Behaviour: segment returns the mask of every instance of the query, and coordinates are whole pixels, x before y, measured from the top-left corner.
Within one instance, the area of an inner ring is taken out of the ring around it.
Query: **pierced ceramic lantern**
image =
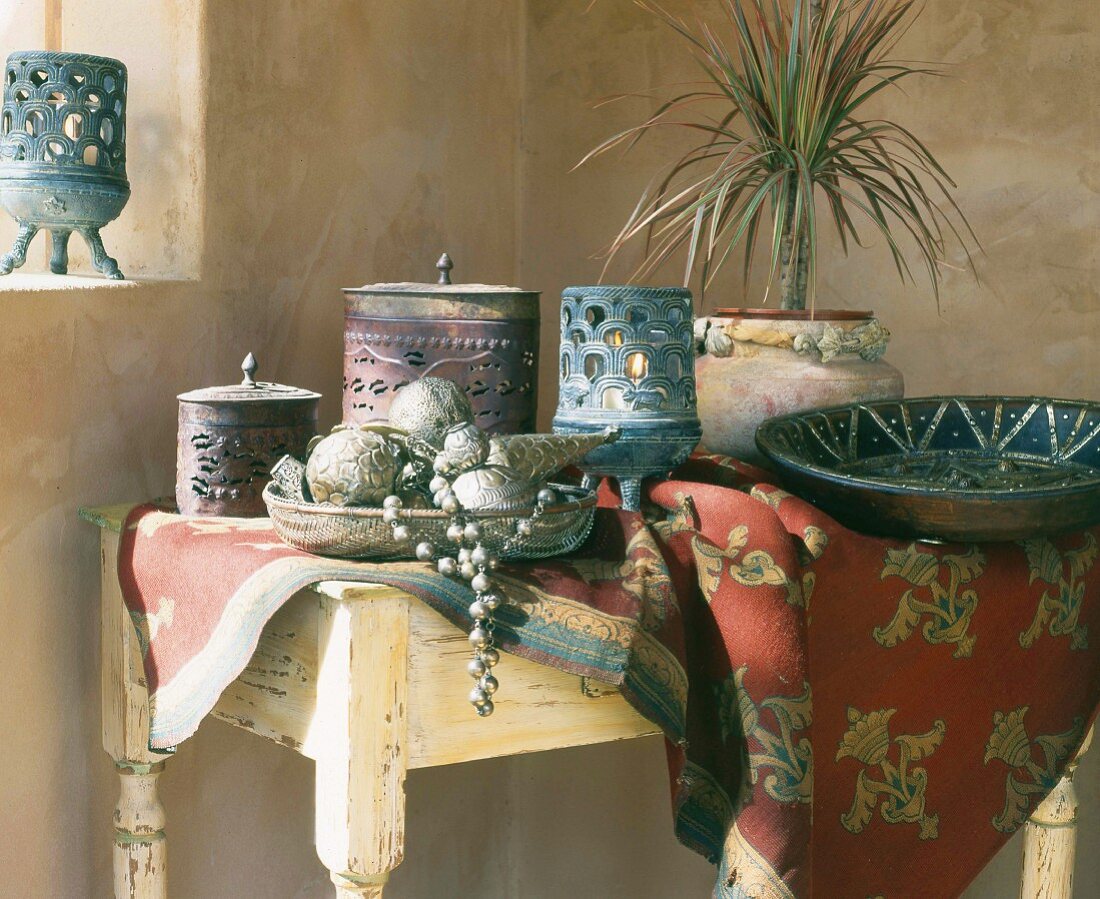
[[[316,435],[320,394],[298,388],[254,380],[257,362],[250,352],[241,366],[245,377],[240,384],[189,391],[179,396],[176,498],[180,513],[187,515],[211,515],[259,518],[268,514],[261,493],[271,478],[271,469],[285,454],[305,459],[308,442]]]
[[[65,274],[68,268],[68,240],[73,231],[79,232],[88,244],[94,268],[112,279],[123,279],[116,260],[106,254],[99,229],[119,216],[130,195],[125,166],[127,68],[116,59],[75,53],[26,50],[9,55],[4,72],[3,106],[0,112],[0,204],[20,225],[12,250],[0,259],[0,274],[7,274],[24,264],[29,243],[40,229],[52,232],[51,272]]]
[[[568,287],[563,293],[561,313],[560,389],[558,409],[553,421],[553,431],[564,434],[591,433],[613,426],[621,429],[618,441],[595,448],[579,464],[590,487],[599,477],[612,476],[619,480],[624,509],[636,511],[640,505],[640,479],[654,475],[664,475],[687,459],[700,440],[701,429],[696,407],[692,297],[687,289],[622,286]]]
[[[453,381],[464,388],[479,428],[494,434],[528,433],[535,430],[539,335],[539,293],[511,287],[479,284],[451,284],[452,260],[445,253],[436,264],[439,274],[438,283],[381,283],[346,290],[343,422],[353,424],[386,419],[397,390],[427,375]]]

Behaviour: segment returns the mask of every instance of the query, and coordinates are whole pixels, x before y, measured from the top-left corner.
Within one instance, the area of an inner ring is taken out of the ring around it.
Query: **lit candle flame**
[[[636,385],[647,373],[648,363],[645,354],[638,352],[630,355],[627,360],[627,374]]]

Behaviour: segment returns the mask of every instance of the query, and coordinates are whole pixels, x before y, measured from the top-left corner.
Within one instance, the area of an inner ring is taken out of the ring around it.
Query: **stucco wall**
[[[75,519],[76,506],[168,494],[174,479],[175,393],[231,379],[247,349],[258,354],[262,375],[324,391],[323,423],[337,420],[341,360],[341,285],[429,275],[441,248],[453,254],[459,278],[516,283],[545,292],[544,351],[556,347],[556,297],[563,285],[591,280],[598,268],[587,257],[612,233],[648,172],[647,158],[568,175],[570,164],[633,110],[589,110],[599,95],[676,79],[684,69],[671,41],[625,0],[602,0],[585,16],[588,0],[421,0],[415,3],[286,0],[267,4],[206,3],[204,35],[208,112],[200,281],[48,291],[14,290],[0,281],[0,412],[5,448],[0,457],[0,623],[7,676],[0,712],[0,897],[105,896],[110,884],[110,819],[117,783],[98,739],[96,534]],[[883,259],[861,257],[827,271],[825,289],[854,306],[868,291],[898,337],[893,355],[915,390],[995,389],[1098,393],[1085,351],[1100,337],[1096,293],[1096,119],[1083,99],[1095,93],[1097,48],[1073,0],[1031,4],[976,0],[963,8],[936,2],[913,39],[915,52],[958,62],[961,77],[926,87],[906,104],[962,184],[961,196],[991,253],[983,265],[986,289],[955,278],[947,286],[942,318],[922,291],[898,288]],[[671,837],[661,742],[648,740],[410,774],[408,856],[386,896],[396,899],[480,895],[491,899],[654,898],[707,895],[712,870]],[[323,897],[330,887],[312,848],[312,762],[212,721],[169,762],[162,784],[169,820],[171,889],[175,897]],[[1100,768],[1095,754],[1082,768],[1088,843],[1096,845],[1100,815]],[[1018,863],[1006,854],[985,875],[984,896],[1011,895]],[[1100,891],[1097,857],[1085,851],[1079,866],[1082,896]],[[160,58],[152,45],[128,58],[132,83]],[[556,390],[549,365],[542,414],[547,420]],[[136,203],[113,228],[137,233]],[[159,188],[131,170],[135,193]],[[484,836],[471,823],[488,810],[491,822]]]

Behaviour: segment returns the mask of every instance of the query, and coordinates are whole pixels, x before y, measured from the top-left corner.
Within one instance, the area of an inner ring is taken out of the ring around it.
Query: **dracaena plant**
[[[632,278],[644,278],[679,250],[686,248],[685,286],[698,269],[704,290],[737,246],[743,251],[746,288],[761,231],[770,243],[770,285],[778,278],[784,309],[804,309],[812,296],[818,262],[819,215],[826,207],[846,254],[850,241],[863,246],[859,226],[882,235],[902,279],[912,280],[909,257],[919,257],[938,300],[941,271],[950,240],[961,246],[973,271],[971,250],[978,242],[950,192],[956,186],[924,144],[902,124],[869,115],[869,102],[914,74],[938,74],[937,69],[892,58],[897,43],[922,8],[916,0],[719,0],[725,17],[719,28],[700,20],[690,23],[651,0],[634,0],[686,40],[706,75],[667,98],[645,122],[606,139],[581,162],[618,147],[628,150],[657,128],[691,129],[700,141],[653,180],[607,251],[608,262],[634,238],[644,239],[645,257]]]

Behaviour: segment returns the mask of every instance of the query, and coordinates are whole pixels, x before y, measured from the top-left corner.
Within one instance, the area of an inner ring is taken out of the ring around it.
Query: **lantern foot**
[[[0,275],[5,275],[22,266],[26,260],[27,248],[40,228],[36,225],[21,223],[11,251],[0,258]]]
[[[622,501],[622,508],[626,511],[640,511],[641,493],[641,479],[637,478],[620,478],[619,482]]]
[[[88,245],[94,267],[108,278],[114,280],[122,280],[124,277],[118,266],[117,261],[106,253],[98,227],[79,229]]]
[[[68,271],[68,243],[71,231],[63,229],[56,229],[51,231],[52,249],[50,263],[50,271],[55,274],[65,275]]]

